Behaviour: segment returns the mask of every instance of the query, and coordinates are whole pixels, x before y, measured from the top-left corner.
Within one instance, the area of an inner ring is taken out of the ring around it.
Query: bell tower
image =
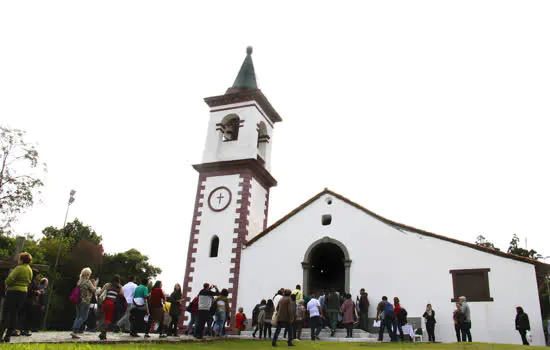
[[[271,174],[271,148],[274,125],[282,120],[257,85],[252,58],[252,47],[248,47],[245,59],[233,84],[223,95],[204,98],[210,109],[210,114],[205,147],[201,164],[192,165],[199,175],[186,264],[186,272],[182,289],[184,300],[189,301],[201,290],[204,282],[209,282],[228,289],[232,315],[236,315],[241,255],[244,243],[266,228],[270,188],[278,184]]]

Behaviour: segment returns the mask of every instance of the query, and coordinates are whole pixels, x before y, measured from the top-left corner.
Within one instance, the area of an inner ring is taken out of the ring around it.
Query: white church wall
[[[254,101],[248,101],[246,102],[233,104],[224,106],[222,111],[211,111],[202,163],[257,158],[257,140],[258,138],[257,125],[261,120],[265,123],[268,135],[272,138],[273,132],[272,127],[258,110],[265,114],[258,104]],[[222,142],[220,131],[216,131],[217,124],[222,122],[225,116],[235,114],[242,120],[244,120],[244,124],[240,127],[238,139],[233,141]],[[267,147],[266,168],[270,170],[270,143]],[[254,104],[254,106],[249,105]]]
[[[225,176],[208,177],[205,182],[205,189],[201,192],[204,194],[202,212],[199,218],[200,221],[197,248],[197,252],[191,256],[196,259],[194,265],[195,271],[190,275],[194,277],[191,284],[192,290],[190,294],[191,299],[198,294],[204,282],[208,282],[219,285],[221,287],[227,287],[230,268],[230,262],[232,254],[233,243],[232,243],[235,225],[231,225],[238,216],[236,212],[237,204],[237,193],[239,186],[240,179],[239,175],[227,175]],[[210,192],[220,186],[226,186],[232,191],[232,198],[231,202],[227,208],[220,212],[215,212],[208,209],[208,196]],[[218,257],[210,257],[210,247],[212,238],[216,234],[219,238]]]
[[[350,291],[355,298],[361,288],[368,290],[371,306],[368,317],[374,317],[376,305],[384,294],[390,299],[397,295],[411,317],[421,317],[427,303],[431,303],[436,313],[436,339],[448,342],[456,341],[451,313],[454,309],[452,276],[448,271],[453,269],[490,268],[489,277],[490,292],[493,302],[471,302],[473,341],[520,344],[520,338],[514,327],[515,307],[521,305],[529,315],[534,337],[534,344],[543,345],[544,340],[534,267],[529,264],[479,251],[468,247],[442,240],[396,229],[382,222],[336,198],[328,205],[326,200],[328,193],[245,249],[242,257],[238,306],[243,306],[248,313],[263,298],[271,298],[279,287],[293,288],[297,284],[303,285],[303,273],[301,265],[306,251],[313,242],[324,237],[336,239],[347,247],[352,263],[350,269]],[[322,214],[332,214],[332,223],[326,227],[321,224]]]
[[[265,201],[267,193],[266,189],[256,180],[253,178],[251,182],[251,186],[250,190],[251,194],[251,201],[249,209],[250,212],[249,217],[249,221],[247,241],[251,239],[263,230],[265,214],[266,201]]]

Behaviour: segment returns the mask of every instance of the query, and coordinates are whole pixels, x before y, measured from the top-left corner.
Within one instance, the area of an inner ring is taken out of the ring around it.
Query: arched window
[[[215,235],[211,240],[210,251],[210,257],[217,257],[218,255],[219,244],[219,240],[218,236]]]
[[[265,161],[266,155],[267,144],[269,141],[269,137],[267,133],[267,129],[265,123],[261,122],[260,122],[257,127],[258,135],[257,145],[259,158],[260,157],[263,161]]]
[[[239,130],[241,123],[240,118],[234,114],[225,116],[221,123],[217,124],[217,130],[220,130],[222,135],[222,139],[224,142],[229,141],[233,141],[238,140]]]

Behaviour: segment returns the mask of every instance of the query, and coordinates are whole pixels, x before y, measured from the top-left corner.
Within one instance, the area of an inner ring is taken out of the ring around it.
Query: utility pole
[[[76,192],[75,190],[71,190],[65,217],[63,226],[60,233],[59,238],[59,243],[58,250],[54,267],[53,272],[53,277],[51,283],[48,299],[45,312],[43,324],[43,329],[46,330],[47,321],[52,295],[53,294],[55,278],[60,257],[62,245],[63,235],[67,220],[69,210],[70,206],[75,200],[74,196]]]

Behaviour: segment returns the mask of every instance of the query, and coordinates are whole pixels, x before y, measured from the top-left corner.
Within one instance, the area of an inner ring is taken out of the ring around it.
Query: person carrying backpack
[[[378,315],[376,319],[378,321],[383,313],[383,318],[382,318],[379,332],[379,336],[378,340],[382,342],[384,330],[386,327],[390,336],[391,341],[394,342],[397,340],[393,329],[397,327],[397,319],[394,312],[394,308],[392,304],[387,301],[387,297],[383,296],[378,308]]]
[[[404,341],[404,332],[403,334],[402,326],[406,324],[407,323],[406,316],[407,318],[407,313],[405,309],[401,307],[399,298],[398,297],[394,297],[394,313],[396,317],[396,321],[394,325],[398,326],[392,330],[394,331],[394,332],[397,336],[397,330],[399,330],[400,337],[401,341]]]
[[[334,338],[335,334],[338,322],[338,315],[341,307],[340,298],[339,294],[333,289],[330,289],[329,295],[325,298],[325,302],[329,324],[331,332],[330,336]]]
[[[194,334],[195,338],[199,339],[203,338],[205,328],[205,324],[211,319],[212,315],[211,308],[213,304],[213,297],[220,294],[218,289],[216,285],[210,286],[210,283],[204,283],[203,288],[198,295],[198,307],[197,322]]]
[[[76,305],[76,315],[71,334],[70,334],[73,339],[81,339],[77,334],[82,333],[81,326],[87,321],[92,297],[96,292],[97,288],[94,280],[93,283],[90,279],[92,272],[89,267],[82,269],[76,286],[70,296],[69,299],[71,303]]]

